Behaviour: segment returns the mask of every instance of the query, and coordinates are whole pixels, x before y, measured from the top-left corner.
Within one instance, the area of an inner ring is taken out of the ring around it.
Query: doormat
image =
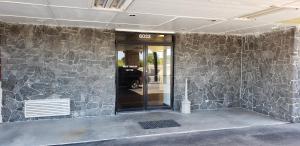
[[[138,122],[140,126],[144,129],[153,129],[162,128],[174,127],[178,127],[182,126],[175,121],[173,120],[159,120],[157,121],[152,121]]]

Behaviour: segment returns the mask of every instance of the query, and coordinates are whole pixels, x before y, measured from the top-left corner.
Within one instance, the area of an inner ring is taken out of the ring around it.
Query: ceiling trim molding
[[[228,31],[221,32],[224,33],[226,34],[227,33],[238,31],[249,29],[254,28],[265,26],[270,25],[276,25],[273,23],[265,23],[267,24],[262,24],[248,27],[241,28],[237,29],[233,29]]]
[[[218,18],[204,17],[200,17],[184,16],[171,15],[159,14],[147,13],[133,12],[123,11],[116,9],[111,9],[97,8],[93,7],[87,8],[79,7],[65,6],[53,5],[39,4],[31,3],[21,2],[5,1],[0,1],[0,3],[10,3],[24,5],[33,5],[46,7],[50,6],[48,7],[65,8],[73,9],[90,10],[103,11],[120,12],[124,12],[128,14],[133,13],[139,15],[137,14],[152,15],[160,16],[173,17],[179,17],[195,19],[201,19],[212,20],[216,20],[223,21],[228,19],[223,18]]]

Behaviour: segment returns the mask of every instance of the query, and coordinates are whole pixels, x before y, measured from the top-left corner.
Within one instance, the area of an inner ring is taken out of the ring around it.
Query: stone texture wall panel
[[[1,37],[1,54],[3,70],[2,74],[3,79],[2,89],[3,87],[3,102],[2,113],[4,122],[9,122],[40,119],[42,118],[37,118],[25,119],[24,114],[24,101],[29,100],[59,98],[71,98],[71,116],[65,117],[80,117],[87,116],[110,115],[114,113],[115,95],[115,79],[114,74],[115,72],[114,61],[115,63],[114,32],[109,30],[102,30],[86,28],[56,27],[11,24],[1,23],[1,30],[5,30]],[[61,117],[47,117],[50,118],[63,118]]]
[[[232,107],[237,107],[239,103],[240,69],[240,53],[242,41],[241,37],[235,36],[230,36],[199,34],[176,34],[175,57],[175,61],[174,100],[174,106],[175,110],[180,110],[180,101],[184,96],[185,78],[189,78],[189,97],[192,103],[192,110],[208,110]]]
[[[244,36],[244,45],[242,48],[242,73],[241,102],[241,107],[246,108],[261,113],[277,118],[291,121],[291,113],[289,112],[290,98],[293,96],[292,91],[292,82],[294,74],[294,65],[292,64],[293,60],[292,56],[294,51],[294,29],[274,32],[262,34],[257,36]]]
[[[0,23],[0,42],[2,69],[2,101],[3,105],[1,110],[3,122],[8,122],[55,118],[63,118],[108,115],[114,114],[115,104],[115,34],[112,30],[106,30],[87,28],[41,26]],[[259,35],[250,35],[242,36],[187,33],[175,35],[176,39],[174,51],[174,71],[174,110],[180,110],[181,101],[184,97],[185,79],[189,78],[189,98],[192,103],[191,110],[212,110],[236,107],[240,107],[281,119],[293,122],[300,122],[300,116],[300,33],[299,28],[281,31],[276,31]],[[71,116],[65,116],[25,119],[24,114],[24,100],[49,99],[53,98],[71,98]]]

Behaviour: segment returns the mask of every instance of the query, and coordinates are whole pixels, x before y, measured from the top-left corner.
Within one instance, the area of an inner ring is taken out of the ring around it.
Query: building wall
[[[293,56],[297,53],[294,47],[294,30],[291,29],[286,31],[279,31],[263,34],[256,36],[245,36],[242,51],[242,74],[241,98],[240,102],[242,107],[280,119],[284,119],[288,121],[292,121],[292,116],[291,112],[292,108],[291,102],[293,95],[292,91],[293,88],[292,81],[295,76],[294,72],[295,68]]]
[[[207,110],[234,107],[239,107],[240,85],[241,60],[240,53],[242,45],[242,37],[238,36],[210,35],[204,34],[176,34],[175,54],[174,89],[174,106],[176,110],[180,110],[181,99],[184,98],[185,78],[189,78],[189,98],[192,104],[192,110],[203,109]]]
[[[71,98],[71,117],[95,116],[102,115],[110,115],[114,113],[115,103],[115,36],[114,31],[84,28],[57,27],[26,25],[19,25],[0,23],[2,74],[3,103],[2,110],[3,121],[8,122],[29,120],[33,119],[25,119],[24,114],[24,100],[46,99],[59,98]]]
[[[291,118],[293,122],[300,122],[300,28],[299,26],[296,30],[295,28],[294,41],[294,47],[295,49],[293,53],[293,64],[294,68],[293,73],[294,77],[292,81],[293,90],[292,91],[293,97],[289,102],[290,105],[289,105],[292,118]]]
[[[2,117],[1,113],[2,109],[2,94],[1,81],[0,82],[0,123],[2,123]]]
[[[184,95],[185,78],[189,78],[189,97],[192,102],[192,110],[210,110],[234,107],[240,107],[289,121],[300,122],[300,80],[298,76],[300,69],[300,34],[300,30],[289,30],[269,33],[256,36],[243,36],[199,34],[189,33],[176,35],[174,54],[174,110],[180,110],[180,102]],[[110,30],[103,30],[87,28],[56,27],[12,24],[0,23],[0,42],[2,69],[1,73],[3,94],[2,103],[2,120],[6,122],[33,120],[38,118],[24,119],[24,100],[62,98],[71,98],[71,104],[71,117],[78,117],[108,115],[113,115],[115,106],[115,33]],[[63,117],[50,117],[54,118],[65,118]]]
[[[290,29],[289,30],[275,31],[258,35],[236,36],[229,36],[201,34],[177,34],[176,39],[175,58],[174,103],[176,111],[180,109],[180,102],[184,95],[185,78],[189,78],[189,98],[192,103],[192,110],[204,110],[219,109],[231,107],[240,107],[270,116],[275,118],[293,122],[300,122],[300,81],[299,77],[300,67],[300,34],[300,30]]]

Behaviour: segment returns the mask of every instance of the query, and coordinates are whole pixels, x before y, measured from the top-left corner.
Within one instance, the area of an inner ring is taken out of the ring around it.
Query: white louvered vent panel
[[[70,99],[45,99],[41,100],[29,100],[25,101],[25,116],[26,118],[37,117],[57,116],[68,115],[70,115]]]

